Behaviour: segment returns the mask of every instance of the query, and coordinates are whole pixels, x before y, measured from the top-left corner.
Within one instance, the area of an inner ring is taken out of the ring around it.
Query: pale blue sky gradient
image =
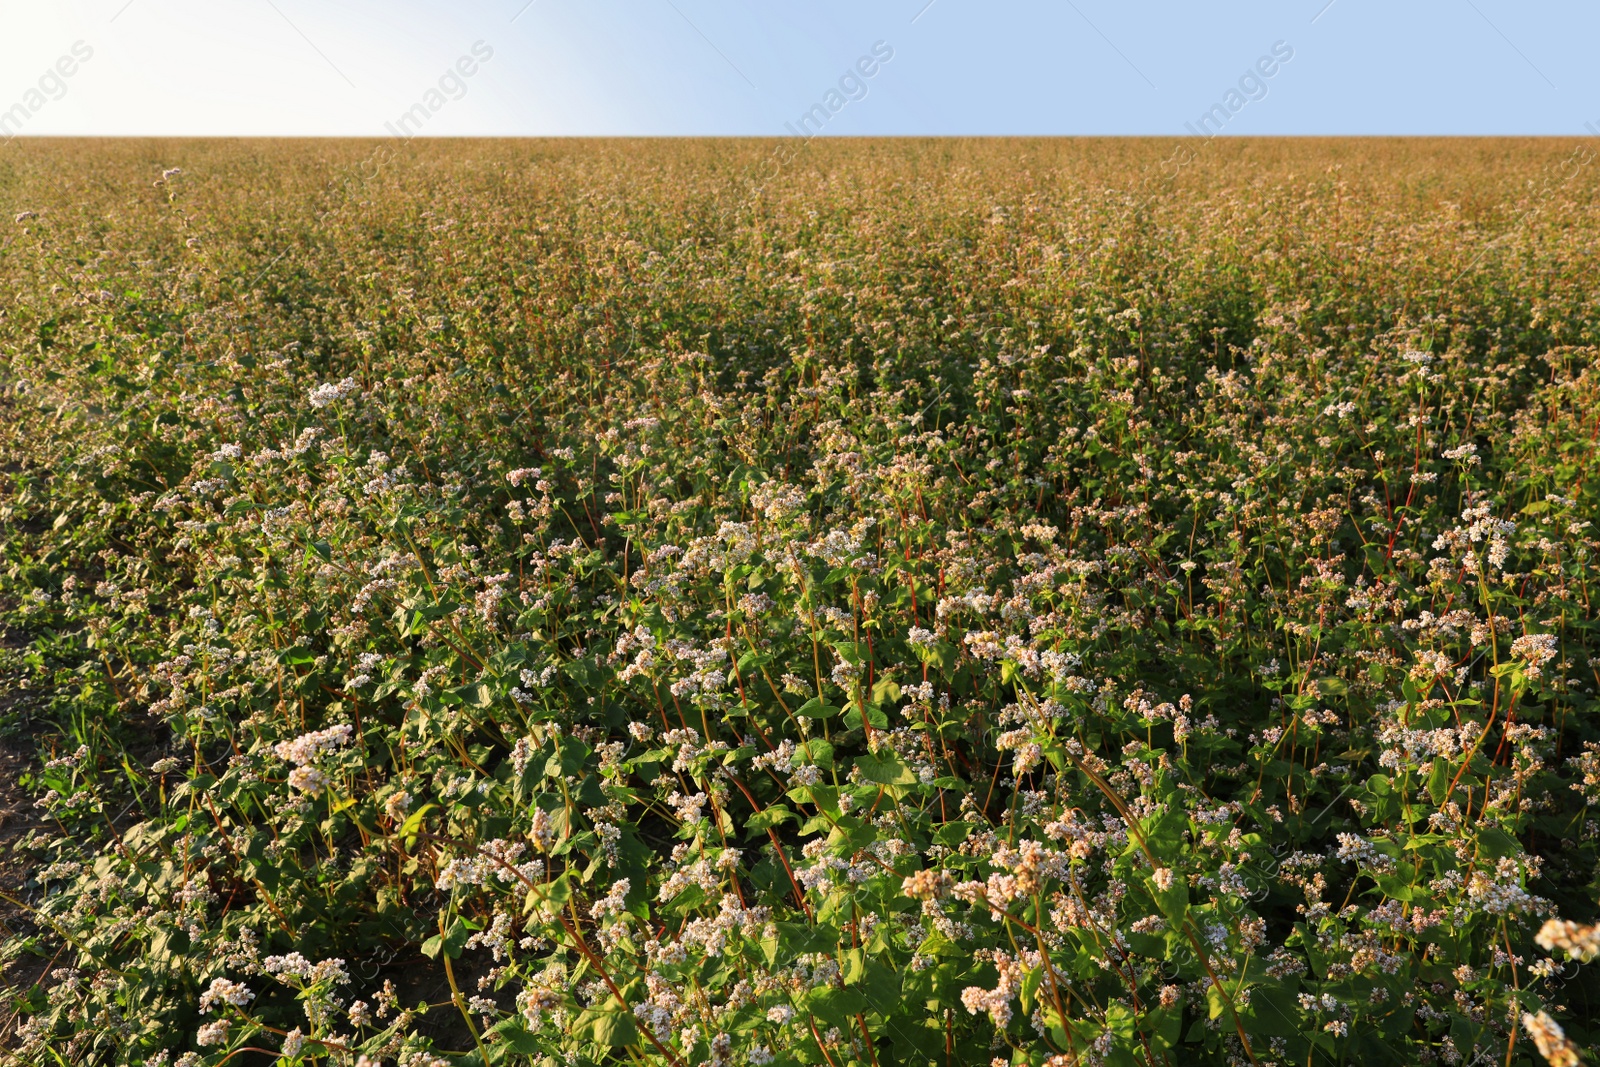
[[[1600,132],[1600,4],[1527,0],[1247,0],[1230,4],[1040,0],[744,0],[463,0],[447,4],[365,0],[0,0],[0,111],[24,104],[7,133],[123,135],[382,135],[480,40],[494,54],[418,124],[426,135],[783,135],[880,41],[894,54],[820,125],[828,135],[1183,134],[1280,40],[1294,52],[1222,126],[1227,134],[1592,134]],[[58,83],[45,74],[81,40],[94,54]]]

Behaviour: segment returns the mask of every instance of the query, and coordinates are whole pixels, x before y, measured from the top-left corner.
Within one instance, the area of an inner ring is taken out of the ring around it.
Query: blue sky
[[[379,0],[0,0],[0,116],[12,116],[0,134],[253,135],[382,135],[395,129],[432,135],[783,135],[792,127],[834,135],[1183,134],[1206,114],[1226,134],[1600,134],[1600,4],[1527,0],[1253,0],[1224,4],[1095,0],[742,0],[459,0],[448,4]]]

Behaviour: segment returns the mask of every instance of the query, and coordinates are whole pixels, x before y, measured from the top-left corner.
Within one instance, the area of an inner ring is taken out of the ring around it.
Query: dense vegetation
[[[0,738],[15,761],[1,830],[7,1059],[30,1064],[781,1065],[1571,1064],[1597,1038],[1600,871],[1596,459],[1600,422],[1600,221],[1588,151],[1565,142],[1216,142],[753,143],[14,143],[0,161]]]

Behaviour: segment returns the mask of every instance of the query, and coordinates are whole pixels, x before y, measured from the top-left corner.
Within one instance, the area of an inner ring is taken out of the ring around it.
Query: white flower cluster
[[[278,956],[269,956],[261,962],[261,970],[265,973],[277,977],[280,982],[288,983],[295,980],[308,984],[326,983],[333,985],[345,985],[350,981],[343,958],[328,959],[312,964],[299,952]]]
[[[246,986],[223,977],[218,977],[213,980],[207,990],[202,993],[199,1004],[201,1013],[210,1012],[220,1004],[228,1004],[241,1007],[254,998],[254,993]]]
[[[1011,1003],[1021,988],[1027,972],[1038,965],[1037,957],[1030,965],[1024,966],[1022,960],[996,949],[992,954],[999,975],[996,987],[990,991],[977,986],[970,986],[964,989],[961,995],[962,1004],[971,1015],[986,1011],[997,1029],[1005,1029],[1013,1015]],[[1022,956],[1026,957],[1031,954],[1025,949]]]
[[[435,885],[440,892],[448,892],[459,887],[485,886],[494,883],[509,885],[521,882],[536,883],[544,879],[544,862],[537,859],[519,863],[527,847],[524,843],[495,839],[482,844],[476,855],[454,858],[447,863],[436,878]]]
[[[719,912],[714,916],[696,918],[685,924],[677,944],[681,949],[698,949],[711,958],[720,957],[726,949],[729,939],[737,933],[749,937],[759,937],[770,918],[770,909],[762,907],[745,909],[733,894],[724,894],[719,901]]]
[[[313,408],[322,409],[360,390],[355,378],[347,377],[338,383],[321,383],[309,391],[308,399]]]
[[[1570,921],[1552,918],[1546,921],[1536,936],[1536,942],[1548,952],[1563,951],[1570,956],[1584,962],[1600,957],[1600,926],[1589,926]]]
[[[1521,1020],[1524,1028],[1529,1034],[1543,1058],[1553,1067],[1579,1067],[1581,1061],[1578,1048],[1566,1036],[1562,1027],[1543,1010],[1535,1014],[1523,1013]]]
[[[1357,834],[1349,833],[1340,833],[1336,835],[1339,844],[1337,855],[1339,860],[1354,863],[1364,870],[1380,875],[1392,873],[1396,865],[1393,859],[1378,850],[1372,842]]]
[[[781,522],[797,514],[805,508],[807,500],[806,492],[801,487],[778,481],[769,481],[755,488],[751,494],[751,504],[768,522]]]
[[[620,915],[625,913],[625,898],[631,888],[631,879],[621,878],[610,887],[606,895],[595,901],[590,908],[591,915],[597,920],[610,915]]]
[[[691,864],[677,868],[662,882],[657,898],[667,902],[692,885],[697,885],[709,895],[717,889],[723,879],[712,860],[702,858]],[[678,854],[682,846],[674,852],[674,863],[682,859]]]
[[[1509,649],[1513,656],[1524,660],[1529,664],[1525,671],[1529,677],[1539,677],[1543,666],[1556,657],[1558,650],[1558,640],[1554,634],[1528,634],[1514,639]]]
[[[349,742],[353,729],[349,724],[341,724],[322,730],[303,734],[290,741],[280,742],[274,746],[274,752],[279,758],[303,767],[312,764],[327,753]]]

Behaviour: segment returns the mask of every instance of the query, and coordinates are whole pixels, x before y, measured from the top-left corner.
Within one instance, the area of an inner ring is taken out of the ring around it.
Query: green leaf
[[[764,831],[782,824],[786,821],[798,821],[795,813],[783,804],[773,804],[762,811],[754,814],[746,822],[746,828],[751,831]]]
[[[621,1010],[593,1011],[588,1027],[589,1033],[593,1041],[603,1047],[615,1048],[636,1045],[640,1040],[632,1015]],[[583,1024],[581,1018],[578,1025],[579,1032],[583,1031]]]
[[[1430,797],[1436,806],[1443,804],[1450,786],[1451,776],[1449,765],[1443,757],[1435,757],[1432,763],[1427,785]]]
[[[562,736],[557,743],[557,750],[546,762],[545,775],[552,778],[571,777],[583,768],[589,750],[585,744],[575,738]]]
[[[481,925],[463,917],[458,916],[443,935],[435,935],[425,940],[421,947],[421,951],[430,958],[438,958],[441,950],[452,959],[460,957],[468,940]]]
[[[859,990],[848,988],[837,988],[829,986],[812,992],[807,998],[806,1006],[818,1019],[843,1028],[847,1027],[856,1015],[867,1007],[866,999]]]
[[[530,913],[539,907],[552,914],[560,910],[572,897],[572,874],[570,870],[551,882],[535,887],[528,892],[525,904],[525,913]]]
[[[876,682],[872,688],[871,696],[873,702],[880,705],[899,700],[903,694],[901,686],[890,677],[883,677]]]
[[[840,930],[824,925],[818,926],[797,922],[778,922],[779,941],[785,951],[796,953],[832,953],[837,950],[840,939]]]
[[[524,1055],[536,1054],[546,1050],[545,1044],[536,1036],[526,1030],[521,1015],[513,1015],[494,1026],[490,1032],[496,1034],[502,1043],[509,1051]]]
[[[808,836],[814,833],[832,831],[834,823],[826,814],[818,814],[808,818],[800,828],[800,836]]]
[[[1175,929],[1182,926],[1186,918],[1189,904],[1189,891],[1185,879],[1179,874],[1174,873],[1170,886],[1161,890],[1155,883],[1153,877],[1147,879],[1147,886],[1162,913]]]
[[[492,693],[488,685],[479,683],[458,688],[452,691],[467,705],[480,708],[488,708],[492,703]]]
[[[1413,899],[1414,890],[1407,879],[1390,875],[1379,875],[1374,879],[1380,891],[1387,897],[1402,901],[1409,901]]]
[[[1481,829],[1478,835],[1479,846],[1483,854],[1489,858],[1496,859],[1514,855],[1521,851],[1521,846],[1515,838],[1495,826]]]
[[[835,642],[832,646],[841,659],[853,665],[861,665],[867,661],[867,648],[864,644],[848,641]]]
[[[917,776],[898,754],[886,750],[882,757],[864,754],[855,758],[855,766],[864,780],[883,785],[912,785],[918,782]]]
[[[888,721],[886,716],[880,708],[875,705],[870,704],[866,706],[867,719],[874,728],[888,730]],[[852,707],[845,715],[844,722],[847,729],[863,729],[862,713],[859,709]]]
[[[819,698],[814,697],[802,705],[794,713],[800,717],[818,720],[826,719],[839,714],[843,710],[839,707],[826,704]]]
[[[1303,1033],[1295,990],[1287,983],[1269,981],[1249,987],[1250,1001],[1248,1007],[1241,1009],[1239,1013],[1242,1024],[1248,1033],[1265,1037],[1293,1038]]]
[[[434,809],[438,806],[430,803],[422,806],[409,814],[398,833],[405,841],[408,850],[414,847],[416,836],[420,831],[424,818],[429,811]]]
[[[818,739],[813,739],[798,746],[796,751],[802,761],[826,769],[833,767],[834,763],[834,748],[829,742]]]
[[[1020,1000],[1024,1014],[1032,1014],[1034,1003],[1034,998],[1045,975],[1045,967],[1038,967],[1028,972],[1020,990]]]

